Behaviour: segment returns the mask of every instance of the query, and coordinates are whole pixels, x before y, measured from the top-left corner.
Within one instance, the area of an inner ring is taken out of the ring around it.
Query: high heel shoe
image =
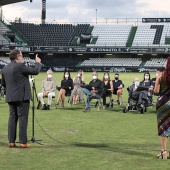
[[[59,105],[59,102],[56,102],[55,105]]]
[[[168,151],[164,150],[160,152],[161,153],[157,155],[157,158],[160,159],[167,159],[167,152]]]
[[[63,104],[62,102],[61,107],[64,108],[64,103]]]

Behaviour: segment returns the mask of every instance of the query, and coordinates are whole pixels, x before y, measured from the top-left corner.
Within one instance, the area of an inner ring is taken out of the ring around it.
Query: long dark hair
[[[170,88],[170,55],[167,59],[167,62],[164,73],[163,72],[164,77],[163,75],[164,80],[169,88]]]
[[[72,79],[71,78],[70,73],[69,71],[65,71],[63,76],[63,80],[66,80],[65,75],[65,73],[68,73],[69,75],[68,80]]]
[[[105,81],[105,77],[104,79],[105,74],[108,74],[108,81],[110,81],[110,77],[109,72],[105,72],[103,76],[103,83]]]
[[[151,77],[149,72],[145,72],[144,75],[142,83],[143,82],[145,81],[145,75],[148,74],[149,75],[149,79],[148,79],[150,82]]]

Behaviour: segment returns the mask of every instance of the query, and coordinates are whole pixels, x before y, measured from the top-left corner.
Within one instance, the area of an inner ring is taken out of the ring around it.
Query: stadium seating
[[[71,24],[38,24],[38,25],[31,23],[11,23],[13,28],[21,35],[32,45],[37,46],[76,46],[83,45],[77,43],[77,37],[80,37],[80,35],[87,35],[86,33],[91,36],[91,40],[89,44],[86,44],[86,47],[100,47],[104,46],[109,47],[126,47],[129,39],[133,30],[133,26],[129,24],[124,25],[118,24],[105,24],[101,25],[79,24],[75,25]],[[132,41],[128,47],[132,46],[133,47],[148,47],[170,46],[170,43],[166,43],[169,42],[165,40],[170,39],[170,29],[169,24],[165,23],[156,24],[147,23],[136,26]]]
[[[85,60],[85,61],[81,63],[81,66],[115,66],[119,67],[121,66],[134,67],[139,67],[139,66],[141,63],[142,62],[140,58],[89,58],[89,60]]]
[[[7,31],[9,31],[4,25],[1,21],[0,23],[0,44],[9,44],[9,41],[8,41],[3,37],[4,33],[5,35]]]
[[[66,57],[60,56],[54,57],[56,56],[52,57],[50,55],[50,59],[49,61],[49,57],[42,57],[41,60],[44,65],[49,67],[62,66],[73,66],[73,67],[77,65],[79,63],[81,59],[76,56],[75,57],[71,56],[73,57]]]
[[[112,47],[114,46],[125,47],[131,30],[131,25],[96,25],[93,30],[92,32],[92,36],[96,37],[97,36],[98,38],[95,44],[88,44],[87,47],[92,46],[103,46]]]
[[[12,23],[12,26],[19,31],[19,33],[29,41],[32,45],[37,46],[68,46],[71,44],[71,40],[76,36],[83,34],[86,32],[89,26],[89,24],[79,24],[75,26],[71,24],[41,24],[37,25],[28,23]]]
[[[156,67],[164,67],[166,62],[166,58],[151,58],[151,60],[149,60],[145,63],[144,67],[151,67],[155,68]]]
[[[2,57],[4,56],[0,57],[0,61],[1,63],[0,64],[6,65],[10,63],[11,62],[9,58],[10,57]],[[35,63],[35,60],[28,57],[24,57],[23,60],[23,62],[27,63],[27,62],[32,65],[36,64]]]
[[[135,47],[151,47],[162,46],[166,46],[169,44],[165,44],[166,36],[169,36],[170,29],[169,24],[163,23],[165,24],[156,24],[158,25],[150,24],[142,24],[137,27],[137,29],[132,46]]]
[[[38,25],[35,25],[31,23],[11,23],[14,30],[17,30],[21,36],[22,35],[29,43],[32,43],[29,45],[45,46],[47,45],[46,41],[45,41],[43,36],[40,30],[37,26]]]

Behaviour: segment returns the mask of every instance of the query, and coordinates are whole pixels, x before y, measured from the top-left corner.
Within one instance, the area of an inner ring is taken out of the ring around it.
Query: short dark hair
[[[119,76],[119,74],[117,73],[114,74]]]
[[[11,61],[16,59],[20,53],[20,50],[16,49],[14,49],[10,51],[9,57]]]

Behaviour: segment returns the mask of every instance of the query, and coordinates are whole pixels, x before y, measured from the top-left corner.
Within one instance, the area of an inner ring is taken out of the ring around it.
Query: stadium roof
[[[0,6],[6,5],[10,4],[24,1],[29,1],[27,0],[0,0]]]

